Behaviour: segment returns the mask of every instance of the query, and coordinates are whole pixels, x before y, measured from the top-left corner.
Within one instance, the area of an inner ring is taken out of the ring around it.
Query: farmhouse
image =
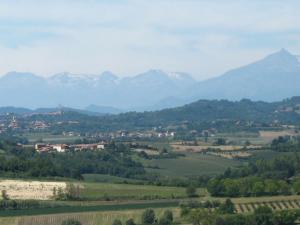
[[[58,152],[64,152],[69,149],[69,145],[63,144],[56,144],[58,145],[53,145],[52,148]]]
[[[105,147],[103,143],[99,144],[95,143],[97,144],[84,144],[72,145],[71,148],[72,148],[76,151],[89,150],[100,150],[105,148],[103,147]]]

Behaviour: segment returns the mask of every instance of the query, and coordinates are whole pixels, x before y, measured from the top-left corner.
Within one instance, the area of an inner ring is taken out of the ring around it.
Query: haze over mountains
[[[59,105],[105,113],[118,113],[122,111],[135,110],[153,110],[182,105],[200,99],[218,99],[239,100],[244,98],[248,98],[253,100],[276,101],[290,97],[300,95],[300,65],[299,56],[294,55],[283,49],[278,52],[274,53],[259,61],[243,67],[229,71],[218,77],[203,81],[198,82],[190,75],[183,73],[169,73],[159,70],[153,70],[131,77],[120,78],[110,72],[105,72],[99,75],[91,75],[87,74],[77,75],[69,73],[62,73],[54,75],[48,78],[41,77],[31,73],[10,72],[0,78],[0,106],[11,106],[35,108],[42,107],[55,107]]]

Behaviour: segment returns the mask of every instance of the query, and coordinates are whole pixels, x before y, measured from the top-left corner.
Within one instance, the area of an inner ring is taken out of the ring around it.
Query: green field
[[[80,183],[83,188],[80,195],[83,199],[102,200],[126,200],[130,199],[141,200],[164,199],[187,198],[185,188],[177,187],[169,187],[157,186],[143,185],[121,184],[99,183]],[[198,188],[197,193],[200,197],[206,194],[206,190]]]
[[[165,159],[147,160],[143,160],[143,164],[147,167],[151,167],[147,169],[149,172],[153,172],[172,177],[184,176],[207,175],[211,175],[223,173],[228,167],[233,167],[241,165],[242,163],[241,161],[225,159],[220,157],[208,155],[197,153],[184,153],[187,155],[184,157],[180,157],[173,159]],[[154,167],[158,167],[160,169],[151,169]]]
[[[120,219],[124,224],[126,220],[131,218],[135,220],[135,222],[140,223],[141,221],[141,215],[144,209],[140,209],[136,209],[118,210],[120,211],[112,210],[95,212],[79,213],[70,213],[50,215],[30,216],[8,217],[0,218],[0,224],[3,225],[61,225],[62,221],[70,218],[75,219],[81,221],[83,225],[111,225],[115,219]],[[162,207],[160,208],[155,208],[155,213],[157,217],[161,217],[161,216],[166,209]],[[173,211],[176,221],[179,217],[179,208],[173,208],[171,205],[169,209]]]
[[[123,183],[125,182],[133,184],[138,184],[144,182],[136,179],[134,179],[126,178],[109,175],[103,174],[83,174],[84,181],[88,182],[92,182],[109,183]]]
[[[76,139],[81,138],[76,136],[71,136],[55,135],[48,133],[29,133],[22,135],[26,138],[27,138],[30,143],[36,143],[42,141],[48,143],[73,143]]]
[[[116,211],[120,211],[137,209],[156,208],[164,208],[177,207],[180,201],[176,200],[167,200],[159,201],[155,201],[127,202],[120,203],[122,202],[95,202],[89,205],[85,203],[82,205],[78,204],[78,202],[75,204],[70,203],[70,205],[66,206],[53,207],[45,208],[32,209],[16,210],[8,210],[0,211],[0,217],[12,217],[40,215],[55,214],[71,213],[90,212],[95,212]]]

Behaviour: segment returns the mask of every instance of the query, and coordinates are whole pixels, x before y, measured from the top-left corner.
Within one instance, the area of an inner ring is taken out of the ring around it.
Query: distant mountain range
[[[36,114],[45,114],[61,112],[74,112],[79,113],[84,115],[93,116],[103,116],[109,114],[107,113],[102,113],[96,112],[92,110],[77,109],[73,108],[64,107],[46,108],[42,108],[32,109],[21,107],[0,107],[0,115],[10,114],[11,113],[19,115],[28,115],[28,116]]]
[[[196,100],[200,98],[207,99],[220,99],[239,100],[242,98],[247,98],[253,100],[262,100],[270,102],[277,101],[294,96],[298,96],[300,93],[300,58],[291,54],[283,48],[281,51],[274,53],[259,61],[237,69],[232,70],[216,78],[197,83],[190,90],[187,97]]]
[[[0,78],[0,106],[13,106],[30,108],[53,107],[60,105],[101,113],[118,113],[126,111],[134,111],[155,110],[183,105],[199,99],[218,99],[239,100],[245,98],[253,100],[278,101],[290,97],[300,95],[300,57],[292,54],[283,49],[261,60],[246,66],[232,70],[218,77],[203,81],[197,82],[191,75],[184,73],[169,73],[159,70],[153,70],[131,77],[120,78],[110,72],[105,72],[99,75],[60,73],[47,78],[41,77],[31,73],[12,72],[8,73]]]

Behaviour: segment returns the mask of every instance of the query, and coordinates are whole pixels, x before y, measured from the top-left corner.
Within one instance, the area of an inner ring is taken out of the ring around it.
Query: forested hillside
[[[43,120],[53,123],[52,129],[59,131],[65,130],[96,131],[100,131],[119,130],[124,129],[129,130],[150,129],[154,127],[165,127],[172,126],[178,129],[185,127],[192,129],[205,129],[213,127],[220,129],[246,129],[257,126],[271,126],[275,124],[287,124],[300,125],[300,97],[293,97],[293,98],[278,102],[270,103],[259,101],[257,102],[249,100],[234,101],[222,100],[202,100],[180,107],[158,111],[138,113],[136,112],[130,112],[117,115],[95,116],[90,116],[71,111],[63,111],[63,113],[56,115],[50,115],[40,114],[24,117],[24,121]],[[79,123],[66,123],[71,120]]]

